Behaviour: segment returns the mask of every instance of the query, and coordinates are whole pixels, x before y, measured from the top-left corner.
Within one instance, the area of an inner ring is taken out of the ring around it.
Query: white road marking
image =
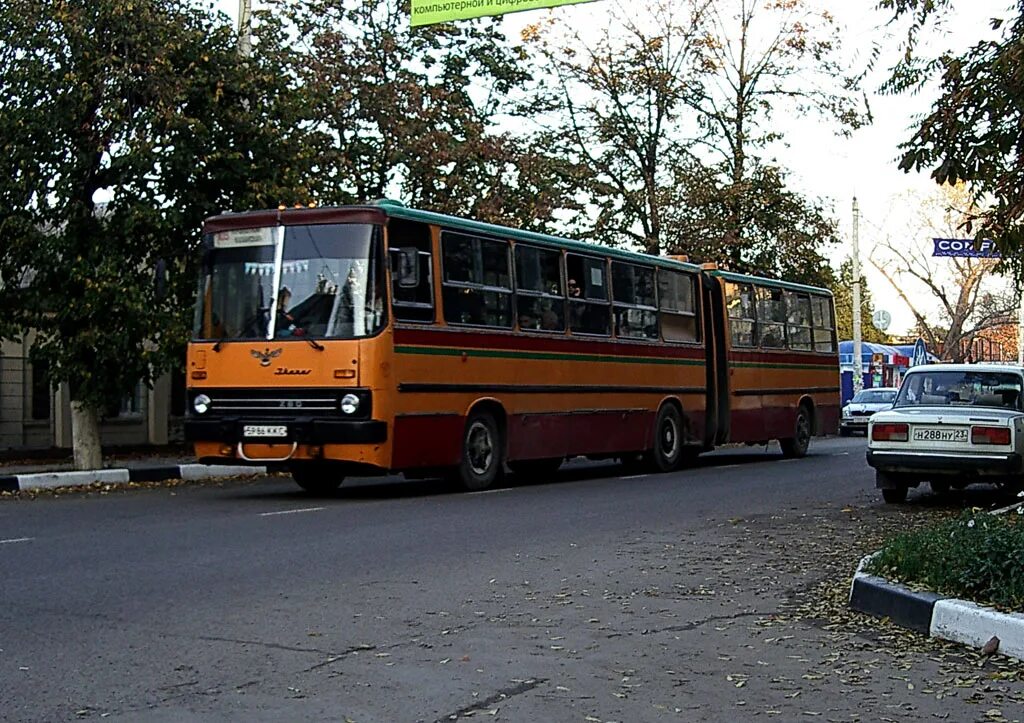
[[[850,454],[849,451],[845,451],[843,452],[833,453],[829,456],[847,456]]]
[[[645,478],[650,476],[650,474],[640,474],[636,475],[620,477],[619,479],[625,480],[636,479],[640,479]]]
[[[320,511],[326,509],[325,507],[315,507],[311,508],[303,508],[280,511],[272,512],[260,513],[260,516],[267,516],[284,515],[300,513]]]
[[[466,493],[472,495],[481,495],[488,494],[503,493],[512,491],[513,487],[503,487],[501,488],[482,490]]]
[[[31,541],[35,538],[27,537],[20,538],[13,538],[0,540],[0,544],[6,544],[19,543],[24,542]]]

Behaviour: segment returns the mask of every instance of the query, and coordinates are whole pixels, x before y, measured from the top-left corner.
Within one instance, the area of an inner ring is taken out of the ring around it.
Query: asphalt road
[[[0,720],[94,719],[137,721],[237,720],[442,721],[472,717],[509,721],[623,721],[775,719],[870,720],[992,720],[1022,718],[1020,672],[1014,668],[993,683],[953,648],[860,621],[848,625],[813,611],[815,600],[843,586],[880,525],[895,528],[941,511],[922,493],[899,511],[881,502],[863,458],[864,439],[815,440],[810,457],[793,461],[761,448],[722,450],[675,474],[624,477],[614,465],[573,464],[551,480],[519,480],[493,491],[463,495],[429,482],[356,481],[329,498],[306,498],[288,478],[0,501]],[[952,681],[979,676],[973,689]]]

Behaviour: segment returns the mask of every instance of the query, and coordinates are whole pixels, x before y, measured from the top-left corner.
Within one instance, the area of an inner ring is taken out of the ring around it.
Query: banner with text
[[[988,239],[978,242],[974,239],[947,239],[933,238],[934,247],[932,257],[939,257],[1000,258],[1000,253],[994,242]]]
[[[411,23],[413,27],[486,16],[493,16],[522,11],[590,2],[595,0],[411,0]]]

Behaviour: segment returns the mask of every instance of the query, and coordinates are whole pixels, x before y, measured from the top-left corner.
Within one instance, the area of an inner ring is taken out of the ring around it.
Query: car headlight
[[[360,404],[360,399],[357,395],[349,393],[343,396],[340,406],[342,412],[348,415],[352,415],[358,411]]]
[[[193,407],[197,414],[204,414],[209,410],[212,400],[206,394],[199,394],[194,398]]]
[[[842,415],[843,417],[847,417],[851,416],[849,407],[847,406],[848,407],[843,407],[842,411]]]

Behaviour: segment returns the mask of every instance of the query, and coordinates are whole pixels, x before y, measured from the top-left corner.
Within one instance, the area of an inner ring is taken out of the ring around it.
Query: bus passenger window
[[[836,351],[834,329],[834,320],[832,302],[830,297],[816,296],[811,295],[811,300],[814,346],[815,351],[824,352],[832,352]]]
[[[445,321],[449,323],[512,328],[512,291],[508,244],[504,241],[444,231],[441,236],[444,279],[442,294]]]
[[[562,254],[557,251],[517,243],[515,248],[516,292],[516,308],[519,328],[527,330],[565,332],[565,302],[562,278]]]
[[[699,340],[699,329],[697,324],[694,279],[692,275],[662,269],[657,271],[661,332],[665,341],[690,342]]]
[[[731,333],[731,344],[735,347],[753,347],[755,342],[756,314],[755,316],[753,288],[747,284],[738,284],[731,282],[725,282],[726,305]]]
[[[632,264],[613,261],[611,265],[616,336],[623,338],[658,339],[657,316],[657,309],[655,301],[655,272],[653,268]]]
[[[785,298],[787,313],[787,331],[790,350],[809,350],[813,349],[812,340],[812,323],[810,298],[807,294],[785,291]]]
[[[567,254],[566,259],[567,292],[569,299],[569,323],[571,331],[575,333],[608,336],[611,332],[611,317],[608,302],[608,286],[605,260],[601,258],[579,256],[574,254]]]
[[[785,328],[786,312],[782,289],[759,286],[756,288],[757,302],[757,317],[759,324],[759,346],[766,348],[785,348],[786,344]]]

